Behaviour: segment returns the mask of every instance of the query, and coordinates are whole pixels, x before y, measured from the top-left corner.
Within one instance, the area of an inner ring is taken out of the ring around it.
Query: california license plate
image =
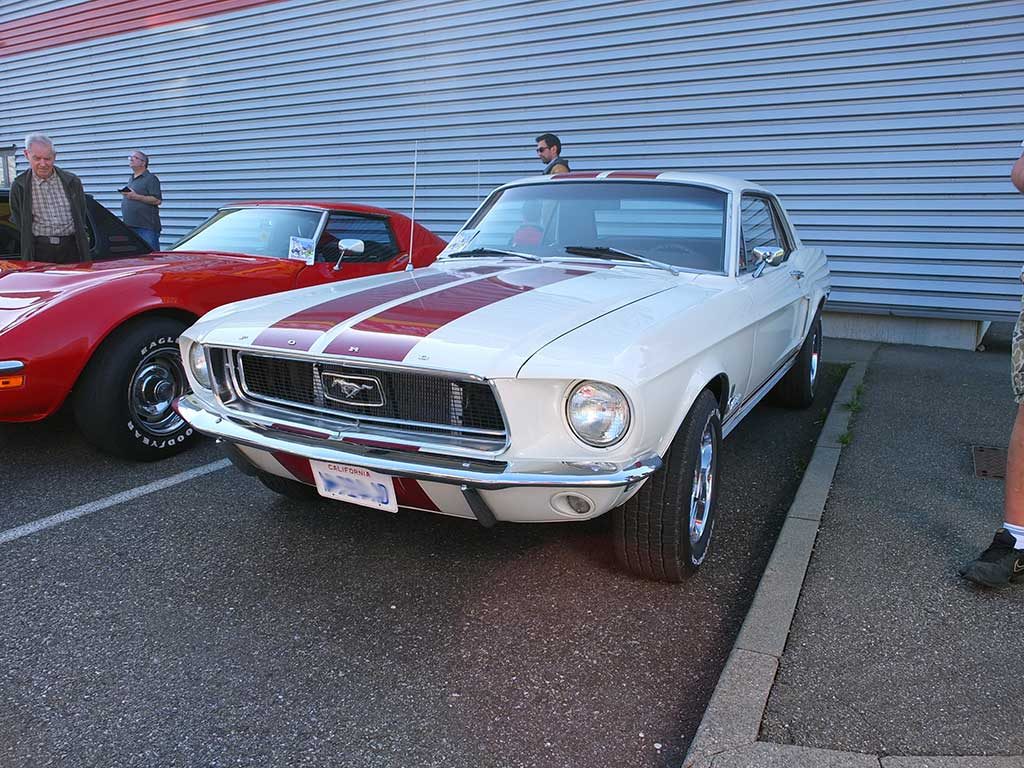
[[[393,479],[389,476],[358,467],[340,464],[310,460],[310,464],[319,493],[324,497],[397,513],[398,507],[394,492]]]

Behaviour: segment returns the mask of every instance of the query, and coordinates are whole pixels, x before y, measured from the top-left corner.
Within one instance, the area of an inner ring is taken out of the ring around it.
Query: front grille
[[[327,418],[335,417],[404,431],[440,435],[481,437],[505,444],[505,423],[491,387],[486,383],[418,372],[326,362],[271,357],[243,352],[235,352],[233,365],[240,396],[247,400],[271,404],[278,408],[293,409]]]

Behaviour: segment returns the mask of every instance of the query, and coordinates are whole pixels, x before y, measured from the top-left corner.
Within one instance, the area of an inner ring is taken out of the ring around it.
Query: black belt
[[[45,235],[41,236],[34,236],[34,239],[37,244],[44,244],[57,245],[74,239],[74,235],[60,236],[50,236]]]

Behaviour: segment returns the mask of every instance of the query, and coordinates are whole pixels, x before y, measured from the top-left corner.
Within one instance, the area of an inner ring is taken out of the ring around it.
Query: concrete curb
[[[868,362],[853,362],[836,395],[817,442],[809,464],[787,516],[746,617],[683,764],[683,768],[778,768],[787,767],[830,768],[1024,768],[1024,757],[883,756],[816,749],[758,741],[762,719],[786,643],[823,512],[843,447],[841,438],[849,428],[852,412],[846,407],[865,378]]]

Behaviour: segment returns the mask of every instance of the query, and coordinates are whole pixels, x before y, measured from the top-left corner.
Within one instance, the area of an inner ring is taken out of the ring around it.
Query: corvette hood
[[[261,262],[258,258],[239,255],[200,253],[160,253],[141,257],[62,265],[49,263],[0,260],[0,331],[26,319],[49,305],[102,283],[131,278],[150,279],[154,284],[165,275],[181,272],[203,271],[209,273],[224,269],[238,271],[247,262]]]
[[[522,364],[546,344],[604,314],[662,291],[689,285],[695,277],[644,267],[614,265],[594,260],[533,263],[517,259],[462,259],[446,261],[412,272],[285,293],[223,307],[203,317],[188,335],[206,344],[239,347],[270,353],[307,353],[320,357],[337,356],[369,363],[381,362],[444,371],[457,371],[491,378],[515,376]]]

